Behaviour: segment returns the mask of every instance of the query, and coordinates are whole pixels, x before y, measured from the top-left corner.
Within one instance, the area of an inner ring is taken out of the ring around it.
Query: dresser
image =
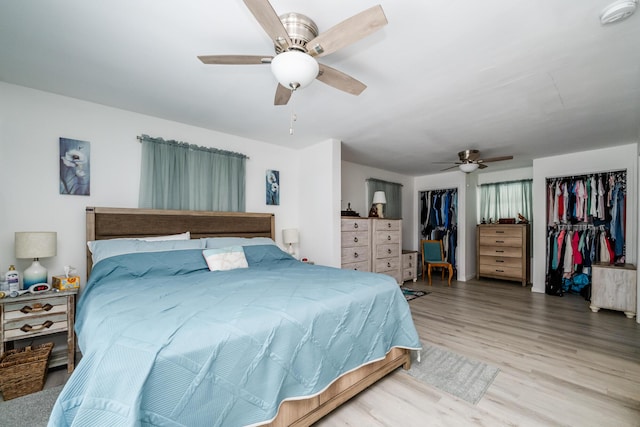
[[[402,250],[402,282],[405,282],[411,280],[415,283],[417,279],[418,252],[410,250]]]
[[[530,263],[529,224],[482,224],[477,226],[477,279],[482,277],[516,281],[521,282],[522,286],[526,286],[530,281]]]
[[[20,347],[20,340],[31,340],[42,337],[48,338],[55,334],[66,334],[66,348],[60,349],[54,348],[49,360],[49,367],[66,364],[68,373],[73,372],[75,356],[75,338],[74,327],[76,290],[59,291],[50,291],[40,294],[27,294],[17,297],[0,299],[0,332],[2,344],[0,348],[0,356],[7,350],[7,345],[11,343],[16,348]]]
[[[393,277],[398,284],[402,284],[402,242],[401,238],[402,228],[402,220],[398,219],[387,219],[371,218],[372,230],[371,236],[372,244],[372,270],[373,272],[386,274]]]
[[[592,265],[592,283],[590,309],[594,312],[598,312],[601,308],[622,311],[629,318],[636,317],[637,309],[636,305],[637,301],[637,275],[636,268],[633,264],[616,265],[596,263]]]
[[[342,217],[341,222],[341,268],[363,271],[371,271],[371,239],[370,220],[367,218],[353,217]]]

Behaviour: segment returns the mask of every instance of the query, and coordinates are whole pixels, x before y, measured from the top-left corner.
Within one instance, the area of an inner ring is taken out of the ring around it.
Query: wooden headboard
[[[275,214],[269,213],[221,212],[207,211],[164,210],[128,208],[86,207],[86,241],[120,238],[139,238],[183,233],[189,231],[193,240],[203,237],[268,237],[275,240]],[[91,253],[87,250],[87,278],[92,268]]]

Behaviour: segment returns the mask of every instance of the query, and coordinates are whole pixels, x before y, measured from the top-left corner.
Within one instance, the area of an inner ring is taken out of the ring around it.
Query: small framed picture
[[[266,170],[266,205],[279,205],[280,186],[279,179],[279,171],[275,170]]]
[[[65,138],[60,138],[59,143],[60,183],[59,181],[60,194],[90,196],[90,142]]]

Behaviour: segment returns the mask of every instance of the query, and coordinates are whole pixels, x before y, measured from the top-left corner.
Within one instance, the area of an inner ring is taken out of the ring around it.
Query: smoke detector
[[[627,18],[632,15],[635,11],[637,6],[637,0],[618,0],[608,6],[601,12],[600,19],[602,25],[610,24],[616,22],[623,20]]]

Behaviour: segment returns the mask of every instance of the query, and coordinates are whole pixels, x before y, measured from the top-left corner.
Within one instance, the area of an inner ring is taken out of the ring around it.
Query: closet
[[[625,264],[626,174],[626,170],[594,173],[584,175],[546,178],[546,213],[547,217],[546,260],[547,286],[552,276],[557,277],[561,275],[564,283],[576,279],[579,274],[582,283],[591,283],[592,267],[595,263],[610,264]]]
[[[418,241],[423,240],[442,240],[445,258],[447,262],[451,263],[456,273],[457,223],[458,195],[456,188],[440,189],[419,192],[421,204],[420,221]],[[421,251],[419,247],[419,254]]]

